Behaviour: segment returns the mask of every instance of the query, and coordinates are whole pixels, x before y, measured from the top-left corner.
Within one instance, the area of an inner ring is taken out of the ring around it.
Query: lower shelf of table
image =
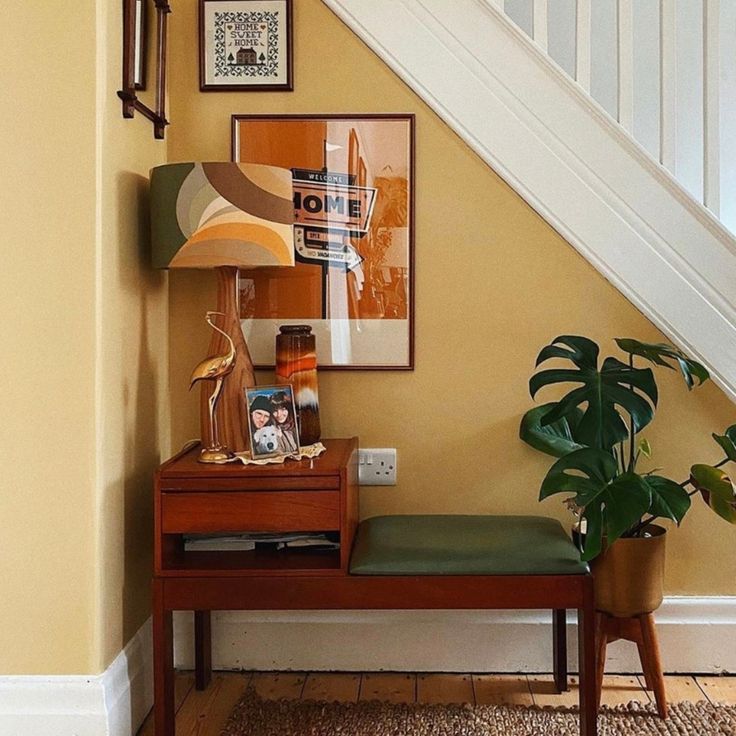
[[[189,576],[248,575],[281,573],[282,574],[340,574],[341,570],[340,550],[281,550],[259,549],[250,551],[206,551],[188,552],[180,551],[167,555],[163,561],[162,568],[157,574],[163,576]]]

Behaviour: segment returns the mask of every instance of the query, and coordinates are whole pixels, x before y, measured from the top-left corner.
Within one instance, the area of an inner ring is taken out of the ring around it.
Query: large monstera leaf
[[[712,436],[725,452],[726,456],[729,461],[736,461],[736,425],[732,425],[726,429],[723,435],[712,434]]]
[[[568,416],[564,416],[554,422],[542,425],[541,420],[556,404],[549,403],[533,408],[525,413],[522,419],[519,432],[520,438],[528,444],[538,450],[554,457],[561,457],[585,446],[577,441],[577,426],[583,415],[582,410],[576,408]]]
[[[656,384],[651,369],[639,369],[633,368],[612,357],[606,358],[599,370],[598,363],[599,349],[596,343],[584,337],[563,335],[541,350],[537,358],[536,366],[551,358],[563,358],[573,362],[575,369],[549,369],[540,371],[530,378],[529,387],[532,399],[543,386],[570,382],[582,384],[572,390],[540,418],[540,426],[551,425],[564,417],[571,421],[583,403],[586,407],[580,420],[576,424],[576,442],[591,447],[609,451],[628,436],[628,428],[620,409],[631,417],[635,431],[639,431],[652,420],[658,397]]]
[[[629,354],[638,356],[658,365],[674,370],[675,366],[671,363],[676,363],[689,389],[701,384],[709,378],[709,374],[706,368],[698,362],[691,359],[675,347],[662,343],[648,344],[629,338],[616,338],[615,341],[621,350]]]
[[[652,474],[641,476],[649,488],[651,495],[651,505],[648,511],[653,517],[666,518],[680,524],[691,505],[691,500],[689,495],[682,485],[662,476]]]
[[[721,517],[732,524],[736,524],[736,489],[730,477],[723,471],[713,466],[702,464],[696,464],[691,467],[691,481],[701,494],[712,510]]]
[[[721,517],[732,524],[736,524],[736,490],[730,476],[722,470],[714,466],[703,464],[692,465],[690,480],[694,487],[699,491],[710,508]],[[736,425],[732,425],[726,429],[723,435],[712,434],[712,436],[725,452],[727,460],[736,462]]]
[[[584,448],[563,456],[552,466],[543,481],[540,491],[540,501],[556,493],[566,492],[575,494],[573,498],[576,505],[583,508],[582,517],[586,519],[587,525],[582,554],[582,560],[591,560],[599,554],[602,548],[602,539],[605,534],[609,545],[637,524],[652,504],[652,491],[645,478],[633,472],[618,474],[617,460],[608,452],[594,448]]]

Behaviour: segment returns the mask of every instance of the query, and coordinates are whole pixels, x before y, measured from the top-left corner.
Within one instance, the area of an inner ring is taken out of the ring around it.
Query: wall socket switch
[[[360,448],[359,453],[359,485],[376,485],[381,486],[396,485],[397,471],[397,452],[395,448]]]

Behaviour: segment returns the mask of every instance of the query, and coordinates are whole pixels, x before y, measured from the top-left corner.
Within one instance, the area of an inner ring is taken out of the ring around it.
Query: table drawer
[[[205,492],[163,493],[161,497],[162,532],[166,534],[187,533],[202,533],[238,531],[279,531],[338,530],[340,526],[340,503],[338,491],[322,490],[318,491],[242,492]]]
[[[230,477],[201,479],[181,478],[161,479],[161,492],[209,492],[221,490],[230,492],[237,491],[285,491],[322,490],[333,489],[340,490],[340,476],[313,476],[301,477],[288,476],[276,477],[234,478]]]

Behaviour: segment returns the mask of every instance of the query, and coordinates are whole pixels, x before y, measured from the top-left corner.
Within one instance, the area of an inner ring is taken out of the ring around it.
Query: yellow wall
[[[609,349],[614,336],[633,336],[645,340],[662,340],[662,335],[499,178],[493,173],[372,53],[317,0],[299,0],[295,9],[295,91],[291,93],[198,93],[196,0],[181,0],[172,19],[170,160],[228,160],[230,153],[230,114],[240,113],[416,112],[416,369],[413,373],[359,372],[320,372],[320,390],[324,436],[358,434],[362,445],[398,447],[399,485],[389,488],[365,488],[361,494],[361,515],[410,512],[542,513],[565,518],[558,500],[537,503],[538,486],[551,461],[522,444],[517,437],[519,418],[530,404],[526,386],[538,350],[558,333],[588,334]],[[684,478],[691,462],[717,460],[719,450],[709,437],[734,422],[734,407],[713,384],[689,396],[675,375],[660,373],[661,409],[649,436],[659,465]],[[196,396],[187,394],[188,372],[204,354],[208,340],[201,317],[214,298],[214,281],[202,273],[171,274],[171,343],[172,437],[175,446],[198,434]],[[736,531],[698,504],[681,529],[670,536],[668,587],[669,593],[736,594],[734,577],[718,572],[736,567]],[[272,381],[272,375],[262,374],[260,382]]]
[[[658,332],[464,145],[317,0],[296,2],[295,93],[198,93],[196,0],[180,0],[171,19],[171,127],[167,144],[153,141],[151,125],[140,117],[123,121],[115,94],[120,76],[120,3],[90,0],[69,4],[50,24],[43,3],[5,2],[0,38],[7,80],[13,80],[12,99],[0,124],[5,257],[0,275],[1,337],[6,364],[1,445],[4,456],[0,503],[0,577],[4,583],[0,606],[0,671],[4,674],[96,673],[104,669],[148,616],[151,560],[151,470],[177,444],[198,434],[197,397],[186,392],[188,373],[209,342],[201,317],[215,295],[213,278],[199,273],[173,274],[167,327],[167,278],[147,268],[146,179],[148,168],[166,159],[228,159],[232,112],[415,112],[417,116],[416,369],[413,373],[321,373],[322,410],[325,435],[359,434],[362,444],[398,447],[400,485],[362,491],[362,514],[433,511],[563,514],[558,503],[536,504],[536,490],[549,462],[516,439],[519,416],[530,405],[525,386],[538,348],[560,332],[581,332],[603,341],[613,334],[660,340]],[[690,463],[717,457],[708,434],[733,422],[733,407],[713,385],[688,397],[674,375],[662,375],[662,408],[651,437],[659,464],[682,476]],[[734,578],[717,573],[736,564],[736,531],[698,507],[670,542],[669,592],[700,594],[736,594]],[[41,72],[28,59],[27,28],[34,28],[34,48],[58,48],[60,38],[75,40]],[[314,49],[330,49],[329,57],[315,55]],[[172,359],[167,373],[167,335]]]
[[[54,64],[37,65],[29,49],[59,49],[59,38],[95,39],[94,0],[79,0],[51,19],[46,5],[15,0],[4,4],[0,32],[5,84],[13,83],[12,94],[4,90],[5,109],[0,119],[0,161],[3,222],[3,266],[0,270],[0,343],[3,347],[3,404],[0,440],[3,455],[0,488],[0,578],[3,584],[0,599],[0,670],[4,673],[88,672],[94,646],[89,636],[94,614],[93,585],[93,549],[95,450],[94,404],[95,292],[95,59],[93,43],[64,44],[64,54],[54,54]],[[29,46],[27,29],[33,29],[33,43]],[[73,90],[74,104],[63,97]]]
[[[155,467],[171,453],[168,435],[168,291],[166,274],[150,267],[148,220],[148,177],[150,168],[166,161],[166,141],[154,140],[152,123],[138,115],[132,120],[123,119],[116,92],[121,82],[121,52],[122,3],[100,3],[106,39],[104,51],[106,77],[100,85],[100,109],[104,111],[100,165],[101,185],[100,297],[101,321],[98,445],[100,468],[97,490],[96,559],[96,659],[93,671],[104,670],[150,615],[150,583],[152,568],[153,520],[152,477]],[[149,65],[149,81],[154,69]]]
[[[50,21],[47,4],[14,0],[4,4],[0,36],[6,83],[12,83],[0,123],[4,260],[0,275],[0,337],[5,365],[0,446],[3,452],[0,510],[3,531],[0,535],[0,674],[87,674],[102,671],[148,616],[151,560],[151,471],[168,450],[167,427],[167,305],[165,277],[148,270],[144,218],[148,168],[165,157],[165,143],[154,144],[150,124],[143,120],[123,121],[115,92],[120,82],[120,3],[90,0],[69,4]],[[28,49],[64,49],[51,64],[38,65]]]

